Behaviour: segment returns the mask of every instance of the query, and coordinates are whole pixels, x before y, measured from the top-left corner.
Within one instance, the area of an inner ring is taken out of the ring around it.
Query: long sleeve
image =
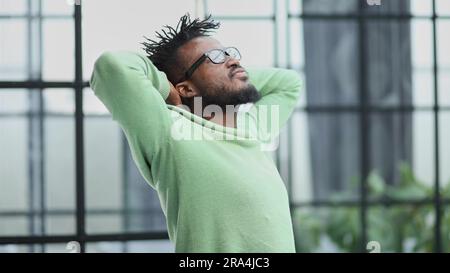
[[[251,83],[257,88],[261,95],[261,99],[254,104],[253,115],[257,115],[258,125],[259,130],[265,131],[265,135],[270,134],[270,139],[278,135],[279,131],[286,123],[293,111],[297,102],[302,84],[299,76],[297,72],[292,70],[277,68],[269,68],[265,69],[249,69],[248,71]]]
[[[96,61],[90,83],[94,92],[107,108],[112,115],[113,119],[117,121],[124,131],[130,145],[133,157],[145,178],[151,182],[150,165],[153,155],[167,142],[170,135],[170,128],[172,121],[165,100],[168,96],[170,89],[166,75],[154,66],[147,57],[136,53],[119,51],[121,52],[104,52]]]

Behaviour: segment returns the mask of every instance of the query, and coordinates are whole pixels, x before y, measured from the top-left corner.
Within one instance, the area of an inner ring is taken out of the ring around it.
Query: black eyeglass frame
[[[185,72],[184,77],[180,80],[177,82],[179,83],[186,80],[190,78],[197,68],[208,58],[209,58],[212,63],[217,64],[221,64],[225,62],[227,56],[231,57],[231,55],[227,52],[229,49],[233,49],[237,52],[236,56],[232,57],[238,60],[242,59],[241,58],[241,55],[239,51],[236,47],[227,47],[223,49],[213,49],[206,52],[194,62],[189,69]],[[224,55],[223,61],[218,62],[213,60],[210,56],[211,51],[217,51],[217,50],[222,52]]]

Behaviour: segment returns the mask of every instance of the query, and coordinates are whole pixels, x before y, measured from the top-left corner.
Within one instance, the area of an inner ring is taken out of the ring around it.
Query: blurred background
[[[89,87],[89,80],[95,59],[105,50],[131,50],[143,53],[140,43],[164,25],[175,25],[185,12],[200,17],[210,14],[222,24],[215,37],[225,45],[239,47],[243,66],[274,66],[295,69],[306,83],[295,112],[280,137],[280,147],[272,154],[289,191],[297,252],[369,252],[374,244],[381,252],[450,252],[450,142],[450,73],[450,0],[381,0],[379,5],[366,0],[131,0],[0,0],[0,252],[69,252],[67,242],[78,241],[82,252],[174,252],[174,246],[168,239],[165,221],[156,192],[143,180],[133,162],[124,135]]]

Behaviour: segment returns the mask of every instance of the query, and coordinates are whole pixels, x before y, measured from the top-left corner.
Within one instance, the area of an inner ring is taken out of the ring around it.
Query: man
[[[91,86],[98,97],[105,105],[122,128],[128,140],[134,160],[144,178],[158,193],[163,211],[166,217],[169,237],[175,244],[175,252],[295,252],[295,247],[287,191],[271,157],[262,147],[264,136],[275,137],[292,112],[298,97],[300,81],[296,72],[277,68],[245,70],[240,64],[240,53],[235,47],[225,47],[208,34],[220,25],[209,18],[192,20],[185,14],[175,28],[169,27],[157,34],[159,41],[148,40],[143,44],[148,56],[127,52],[105,52],[96,62],[91,80]],[[260,109],[266,109],[265,114],[260,114]],[[213,111],[206,108],[216,106]]]

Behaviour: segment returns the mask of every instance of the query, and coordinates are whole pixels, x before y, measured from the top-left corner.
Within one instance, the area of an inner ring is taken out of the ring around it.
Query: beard
[[[250,83],[239,89],[234,89],[226,88],[223,86],[213,88],[209,87],[200,91],[203,106],[216,105],[225,110],[227,105],[233,106],[234,107],[241,104],[252,103],[256,102],[262,97],[258,91],[255,86]]]

